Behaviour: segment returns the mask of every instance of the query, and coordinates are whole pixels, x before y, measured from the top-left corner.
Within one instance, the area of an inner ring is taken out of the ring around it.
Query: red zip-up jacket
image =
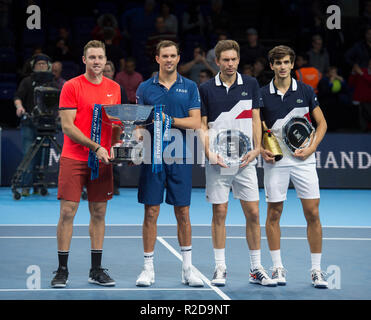
[[[365,102],[371,102],[371,70],[368,70],[368,68],[363,68],[361,69],[363,73],[362,75],[356,74],[351,74],[348,81],[350,86],[354,88],[353,99],[354,101]]]

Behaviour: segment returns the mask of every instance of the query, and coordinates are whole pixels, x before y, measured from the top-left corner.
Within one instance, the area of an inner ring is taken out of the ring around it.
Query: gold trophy
[[[283,155],[282,151],[276,137],[274,136],[272,131],[268,129],[264,121],[262,121],[263,129],[263,147],[269,151],[273,153],[276,162],[282,159]]]

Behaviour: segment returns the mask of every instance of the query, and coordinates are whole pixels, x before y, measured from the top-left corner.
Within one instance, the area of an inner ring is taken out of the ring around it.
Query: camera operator
[[[24,157],[29,148],[37,136],[37,129],[32,120],[31,114],[35,106],[34,97],[34,89],[38,86],[58,87],[53,79],[53,75],[51,71],[51,58],[44,54],[36,54],[30,62],[32,70],[32,74],[24,78],[21,82],[14,96],[14,104],[16,108],[16,115],[21,118],[20,124],[22,143],[22,149],[23,155]],[[41,155],[38,153],[32,161],[30,167],[31,172],[24,173],[23,181],[22,196],[28,196],[30,191],[30,186],[34,183],[36,178],[35,171],[35,167],[40,164],[41,159]],[[34,187],[34,194],[38,194],[38,189]]]

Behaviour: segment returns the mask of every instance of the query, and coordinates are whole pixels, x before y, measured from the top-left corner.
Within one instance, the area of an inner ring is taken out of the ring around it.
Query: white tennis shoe
[[[204,285],[204,284],[201,278],[198,277],[192,269],[192,267],[188,267],[190,268],[184,269],[182,267],[182,283],[190,286],[191,287],[203,287]]]
[[[136,281],[136,286],[145,287],[151,286],[155,281],[155,277],[154,270],[153,266],[150,266],[144,265],[144,269],[143,270],[139,276]]]
[[[285,286],[286,284],[286,276],[287,270],[283,267],[273,267],[269,270],[272,270],[272,280],[274,280],[276,281],[278,286]]]
[[[274,280],[270,278],[265,270],[261,265],[260,267],[256,268],[255,269],[250,271],[250,277],[249,281],[250,283],[259,284],[263,286],[266,286],[273,287],[277,286],[277,282]]]
[[[222,265],[216,265],[214,273],[212,281],[211,279],[211,284],[215,286],[225,286],[226,282],[226,277],[227,273],[226,271],[226,267]]]
[[[311,270],[311,274],[312,284],[315,288],[328,288],[328,283],[325,278],[326,274],[326,273],[320,270],[314,270]]]

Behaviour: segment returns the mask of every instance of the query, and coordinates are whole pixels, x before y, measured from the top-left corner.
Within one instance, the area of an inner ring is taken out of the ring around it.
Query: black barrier
[[[348,188],[371,189],[371,134],[354,134],[328,133],[321,143],[316,153],[318,174],[321,188]],[[2,131],[1,152],[1,180],[2,186],[9,186],[13,175],[22,158],[21,139],[19,130],[4,130]],[[138,182],[139,174],[139,167],[134,167],[122,166],[120,169],[121,187],[136,187]],[[193,187],[205,187],[205,179],[204,168],[199,165],[194,165],[193,170]],[[52,167],[58,165],[60,155],[53,149],[51,149],[49,163]],[[262,160],[260,157],[257,166],[259,186],[263,188],[263,177]],[[63,136],[60,132],[57,137],[58,142],[62,145],[63,140]]]

